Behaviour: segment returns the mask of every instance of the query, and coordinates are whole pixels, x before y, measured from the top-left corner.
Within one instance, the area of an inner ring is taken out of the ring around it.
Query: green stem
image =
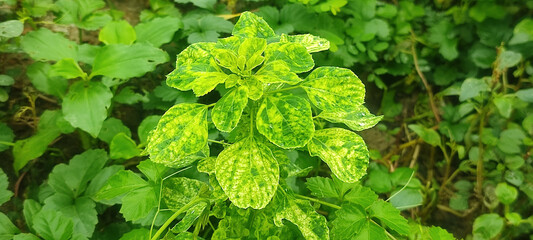
[[[5,145],[11,146],[15,146],[15,143],[3,141],[0,141],[0,144]]]
[[[298,198],[299,198],[307,200],[318,203],[322,205],[328,206],[337,209],[337,210],[342,208],[341,207],[335,204],[329,203],[318,199],[312,198],[305,196],[297,194],[294,195]]]
[[[202,198],[196,198],[187,204],[182,207],[173,214],[159,229],[151,239],[151,240],[155,240],[159,239],[159,237],[172,222],[173,221],[181,214],[199,202],[204,201],[204,199]]]
[[[208,139],[208,143],[209,142],[215,143],[227,146],[232,145],[223,141],[214,140]]]
[[[385,232],[388,237],[394,240],[398,240],[386,230],[384,229]],[[377,224],[374,220],[370,219],[369,218],[370,222],[371,222],[376,225],[380,227],[381,229],[381,225]]]
[[[478,193],[478,198],[482,199],[483,197],[483,193],[482,189],[483,185],[483,180],[484,162],[483,161],[484,147],[482,142],[480,138],[478,141],[479,156],[476,168],[476,188],[475,188],[477,195]],[[479,124],[479,136],[481,137],[483,133],[484,124],[485,112],[486,111],[484,106],[482,106],[480,115]]]

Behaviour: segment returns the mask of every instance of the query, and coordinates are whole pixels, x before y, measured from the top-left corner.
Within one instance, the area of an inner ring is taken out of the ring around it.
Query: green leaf
[[[343,204],[340,210],[336,211],[337,218],[332,221],[331,238],[340,240],[343,239],[357,239],[358,235],[361,231],[366,222],[368,222],[366,212],[357,205],[347,203],[349,204]],[[379,233],[374,235],[367,239],[385,239],[387,238],[377,238],[381,236]]]
[[[0,86],[9,86],[13,85],[15,81],[14,81],[13,77],[9,76],[10,75],[5,75],[1,74],[0,77]]]
[[[15,171],[18,171],[24,167],[29,161],[39,157],[47,150],[48,145],[61,135],[60,129],[54,129],[48,128],[46,129],[40,130],[34,135],[28,138],[21,140],[17,140],[13,148],[14,163],[13,164]]]
[[[122,199],[122,206],[120,210],[127,222],[128,221],[135,221],[143,218],[147,216],[153,209],[157,207],[158,202],[158,198],[156,194],[156,191],[153,186],[141,187],[143,188],[136,189],[126,194]]]
[[[370,207],[370,215],[377,218],[381,220],[381,222],[391,229],[402,235],[406,235],[409,234],[409,226],[407,220],[401,215],[399,210],[395,208],[389,203],[382,200],[375,201]]]
[[[15,234],[20,233],[20,231],[10,220],[4,213],[0,212],[0,238],[3,239],[12,239]]]
[[[49,76],[52,77],[60,76],[69,79],[73,79],[78,77],[82,77],[83,78],[87,77],[87,74],[83,71],[75,60],[70,58],[64,58],[66,59],[62,59],[56,63],[52,66],[49,72]]]
[[[343,123],[347,125],[351,129],[355,131],[360,131],[374,127],[384,116],[376,116],[370,113],[368,109],[362,105],[355,107],[349,111],[333,112],[329,111],[325,111],[321,112],[318,116],[331,122],[339,123]]]
[[[241,62],[237,61],[237,64],[241,70],[251,70],[262,63],[265,58],[261,56],[263,52],[267,47],[267,43],[266,39],[253,37],[251,38],[247,38],[243,40],[238,49],[238,59],[245,58],[245,64],[241,66]]]
[[[331,128],[314,131],[316,132],[308,145],[308,148],[311,156],[319,156],[323,161],[327,163],[333,173],[342,181],[352,183],[357,181],[366,174],[369,156],[369,152],[363,139],[355,133],[341,128]]]
[[[136,39],[136,32],[132,26],[128,22],[124,20],[114,21],[109,22],[100,30],[98,38],[99,40],[107,45],[112,44],[122,44],[129,45],[133,43]]]
[[[433,146],[437,146],[441,145],[441,139],[438,133],[434,130],[429,128],[425,128],[424,126],[413,124],[408,125],[408,127],[413,131],[421,138],[426,142]]]
[[[216,165],[216,177],[222,188],[233,204],[241,208],[246,208],[251,207],[255,209],[259,209],[263,208],[269,203],[273,196],[278,185],[279,175],[279,167],[277,162],[268,146],[249,137],[226,148],[218,155]]]
[[[72,126],[77,127],[89,133],[94,137],[97,137],[102,127],[103,122],[107,117],[107,110],[110,106],[113,95],[111,91],[106,86],[99,82],[89,82],[79,81],[70,86],[69,91],[65,97],[62,106],[63,113],[66,119]]]
[[[141,228],[139,229],[134,229],[122,235],[122,237],[118,240],[145,240],[150,238],[150,230],[145,228]]]
[[[9,191],[8,188],[9,182],[7,176],[1,168],[0,170],[0,205],[1,205],[10,200],[10,199],[13,195],[13,192]]]
[[[267,46],[265,53],[266,63],[267,63],[279,60],[284,61],[292,72],[299,73],[306,72],[310,70],[314,67],[314,62],[311,55],[307,51],[305,47],[298,43],[286,42],[280,42],[278,43],[272,43]]]
[[[396,191],[392,193],[392,197],[389,199],[391,204],[396,208],[400,210],[403,210],[415,207],[422,205],[423,201],[423,197],[419,189],[407,188],[404,189],[400,191]]]
[[[306,178],[306,187],[310,190],[312,195],[319,197],[328,198],[339,198],[339,194],[336,189],[334,183],[331,178],[317,177]]]
[[[140,124],[138,128],[137,132],[140,142],[140,144],[146,144],[150,131],[151,131],[157,127],[157,124],[161,118],[161,116],[157,115],[150,115],[152,116],[147,116]]]
[[[247,89],[248,95],[249,98],[255,101],[259,100],[263,95],[263,86],[264,84],[260,82],[260,81],[253,77],[247,77],[243,78],[238,78],[238,83],[242,86]]]
[[[522,54],[508,50],[506,50],[502,53],[501,54],[499,60],[500,61],[498,66],[500,70],[501,70],[515,66],[520,62],[522,58]]]
[[[55,4],[63,14],[58,20],[59,23],[66,24],[74,24],[80,28],[88,30],[95,30],[105,25],[109,21],[111,20],[111,16],[102,12],[96,10],[103,8],[107,4],[102,0],[58,0]]]
[[[115,135],[112,140],[110,144],[110,158],[113,159],[129,159],[140,155],[140,151],[137,147],[136,143],[128,136],[124,133],[120,133],[116,135]]]
[[[266,38],[266,39],[276,37],[276,35],[274,32],[262,17],[260,17],[250,12],[243,12],[234,27],[232,33],[232,35],[245,38],[253,37]]]
[[[533,103],[533,88],[528,88],[530,89],[523,89],[519,90],[516,92],[516,96],[521,100],[526,102]]]
[[[200,217],[204,210],[207,206],[207,202],[201,202],[197,204],[188,209],[185,215],[182,220],[175,225],[171,230],[172,232],[177,233],[186,232],[194,223]]]
[[[509,118],[512,112],[513,108],[513,99],[508,97],[502,96],[498,96],[494,98],[493,102],[501,116],[506,117],[504,118]]]
[[[279,227],[283,226],[282,220],[285,219],[291,222],[297,226],[305,239],[309,239],[324,240],[329,239],[329,229],[327,226],[327,222],[325,217],[317,213],[308,200],[295,199],[290,189],[280,186],[273,200],[275,211],[274,223]]]
[[[475,97],[479,95],[482,92],[489,91],[490,89],[487,83],[482,79],[467,78],[462,84],[461,87],[460,95],[459,99],[461,102]]]
[[[506,205],[508,205],[514,202],[518,196],[518,192],[516,188],[504,182],[499,183],[495,189],[495,193],[499,201]]]
[[[296,73],[290,71],[289,67],[287,65],[284,61],[279,60],[264,64],[252,77],[264,83],[285,83],[289,84],[294,85],[302,81]]]
[[[370,188],[357,184],[351,188],[349,192],[345,194],[343,198],[344,200],[361,206],[365,209],[371,205],[378,199],[378,195],[371,190]]]
[[[60,164],[54,167],[49,177],[48,183],[56,192],[64,194],[74,198],[82,195],[86,188],[89,181],[93,179],[104,166],[107,161],[107,153],[101,149],[89,150],[81,154],[74,156],[70,161],[68,165]]]
[[[293,148],[302,147],[306,145],[312,137],[314,130],[311,108],[310,104],[303,98],[296,96],[279,94],[267,96],[263,101],[259,107],[257,114],[256,126],[258,131],[266,137],[273,143],[278,146],[284,148]]]
[[[109,144],[110,144],[114,136],[120,133],[124,133],[126,136],[131,137],[131,132],[129,128],[123,124],[121,120],[116,118],[110,117],[104,121],[101,129],[98,136],[99,139]]]
[[[97,175],[95,175],[93,179],[92,178],[83,196],[87,196],[94,197],[102,187],[106,184],[110,177],[122,170],[124,170],[124,166],[120,165],[111,165],[100,170]]]
[[[26,221],[26,225],[33,231],[34,231],[33,226],[33,221],[35,217],[35,215],[41,211],[42,207],[38,202],[32,199],[25,199],[23,203],[23,210],[24,220]]]
[[[101,75],[114,78],[127,79],[141,76],[148,72],[153,71],[157,65],[168,61],[168,55],[160,49],[144,44],[137,44],[129,45],[115,44],[102,47],[99,51],[94,60],[93,70],[90,77]]]
[[[14,139],[15,136],[11,128],[6,124],[2,122],[0,122],[0,142],[11,143]],[[0,143],[0,152],[7,150],[11,146]]]
[[[351,71],[349,69],[333,67],[320,67],[311,72],[301,85],[307,93],[311,102],[320,109],[336,112],[345,111],[349,111],[355,107],[363,104],[365,95],[365,89],[363,84],[359,78]]]
[[[174,0],[175,2],[180,3],[192,3],[196,6],[202,8],[208,9],[212,9],[215,4],[216,4],[216,0]]]
[[[500,133],[500,137],[497,143],[497,145],[498,149],[499,149],[505,153],[510,154],[517,154],[521,153],[522,140],[526,137],[525,133],[520,129],[506,129]]]
[[[21,35],[24,29],[24,23],[18,20],[7,20],[9,21],[1,22],[0,25],[0,37],[6,38],[10,38],[17,37]]]
[[[13,240],[39,240],[41,239],[36,236],[30,233],[21,233],[16,235],[13,238]]]
[[[96,200],[108,200],[125,194],[133,191],[137,189],[145,187],[149,187],[149,184],[136,174],[131,171],[127,170],[123,170],[118,172],[114,176],[110,177],[106,184],[99,190],[95,197]]]
[[[21,41],[21,46],[24,51],[29,54],[32,58],[36,60],[53,61],[59,61],[65,58],[77,59],[77,47],[76,43],[69,40],[65,38],[62,34],[58,33],[54,33],[46,28],[41,28],[38,30],[30,32],[23,37]]]
[[[68,80],[61,77],[50,77],[49,73],[51,68],[50,64],[42,62],[35,62],[28,66],[26,72],[28,77],[32,83],[39,91],[62,98],[65,94],[68,87]]]
[[[487,240],[492,239],[497,236],[503,230],[504,224],[504,219],[494,212],[489,214],[484,214],[476,218],[473,225],[473,231],[474,239],[480,239]]]
[[[36,214],[33,220],[33,227],[38,235],[39,235],[46,240],[70,240],[73,233],[73,229],[74,225],[71,219],[65,216],[60,212],[52,210],[42,210],[37,214]]]
[[[183,103],[174,106],[167,111],[161,118],[156,129],[151,132],[146,150],[150,155],[150,159],[155,162],[167,165],[175,165],[183,167],[191,163],[180,160],[180,158],[192,155],[206,147],[208,134],[207,117],[207,105],[192,103]]]
[[[45,204],[42,211],[46,211],[51,210],[55,211],[60,212],[66,217],[72,220],[73,224],[73,229],[75,233],[86,237],[91,237],[95,229],[95,226],[98,222],[97,212],[95,208],[96,204],[88,197],[83,197],[74,199],[70,196],[58,193],[53,195],[45,200]]]
[[[310,53],[322,51],[329,49],[330,45],[330,42],[326,39],[316,36],[310,35],[312,34],[290,35],[282,34],[281,37],[280,42],[283,43],[287,42],[298,43],[304,47],[305,47],[308,53]]]
[[[241,117],[242,113],[248,102],[248,98],[246,89],[242,87],[238,87],[225,94],[215,105],[212,110],[211,115],[212,120],[215,126],[221,131],[225,132],[229,132],[233,130],[237,125]]]
[[[137,37],[137,42],[142,43],[148,43],[155,47],[159,47],[164,44],[170,42],[175,32],[182,28],[183,24],[179,18],[167,16],[168,17],[155,18],[147,22],[140,23],[135,26],[135,30]]]
[[[175,177],[164,180],[162,193],[163,197],[162,198],[170,209],[177,210],[181,208],[196,198],[208,191],[209,187],[206,183],[198,180],[182,177]]]

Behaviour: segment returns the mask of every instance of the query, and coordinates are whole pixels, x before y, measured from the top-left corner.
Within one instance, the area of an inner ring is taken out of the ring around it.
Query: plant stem
[[[15,143],[3,141],[0,141],[0,144],[3,145],[11,146],[15,146]]]
[[[479,116],[479,135],[480,139],[478,141],[478,147],[479,151],[478,155],[479,155],[477,164],[476,169],[476,185],[475,192],[476,192],[479,199],[482,199],[483,197],[482,189],[483,185],[483,178],[484,178],[483,174],[484,168],[483,157],[484,151],[483,144],[481,138],[483,135],[484,122],[485,114],[485,108],[486,107],[482,106],[480,115]]]
[[[341,207],[335,204],[329,203],[318,199],[312,198],[305,196],[297,194],[295,194],[296,197],[307,200],[318,203],[322,205],[328,206],[337,209],[337,210],[342,208]]]
[[[223,141],[214,140],[208,139],[208,142],[216,143],[227,146],[232,145]]]
[[[202,198],[196,198],[176,211],[159,229],[151,239],[151,240],[155,240],[159,239],[159,237],[165,230],[179,215],[187,210],[199,202],[204,201],[204,199]]]

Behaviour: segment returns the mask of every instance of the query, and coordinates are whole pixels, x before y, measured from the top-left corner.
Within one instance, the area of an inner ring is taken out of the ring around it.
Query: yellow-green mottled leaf
[[[318,115],[318,116],[331,122],[339,123],[343,123],[347,125],[351,129],[355,131],[360,131],[371,128],[377,124],[384,116],[376,116],[370,113],[367,108],[361,105],[354,108],[350,111],[342,111],[338,112],[324,111]]]
[[[302,81],[295,73],[290,71],[289,67],[287,65],[284,61],[274,61],[263,65],[261,69],[257,71],[253,77],[264,83],[285,83],[289,84],[294,85]]]
[[[314,67],[314,62],[310,54],[304,46],[298,43],[288,42],[279,42],[277,43],[272,43],[268,45],[265,51],[265,57],[267,63],[273,61],[280,60],[284,61],[292,72],[299,73],[306,72],[310,70]]]
[[[247,90],[243,87],[239,87],[232,90],[226,94],[217,102],[212,110],[211,115],[212,120],[216,127],[221,131],[225,132],[229,132],[233,130],[237,125],[241,117],[242,113],[248,102]]]
[[[369,153],[366,145],[363,139],[355,133],[341,128],[331,128],[327,129],[317,130],[308,145],[309,152],[313,156],[319,156],[323,161],[327,163],[333,173],[342,181],[351,183],[357,181],[366,174],[366,171],[369,160]]]
[[[290,35],[282,34],[281,37],[280,42],[291,42],[298,43],[305,47],[309,53],[317,52],[322,51],[329,49],[330,45],[330,42],[326,39],[316,36],[310,35],[312,34]]]
[[[235,36],[232,36],[230,37],[218,39],[215,45],[214,44],[215,49],[223,49],[231,51],[236,54],[237,54],[239,48],[241,44],[244,40],[246,38],[243,38]]]
[[[255,140],[253,137],[248,137],[228,147],[220,153],[217,159],[215,173],[216,171],[216,177],[222,188],[233,204],[241,208],[246,208],[251,207],[255,209],[260,209],[265,207],[271,200],[277,188],[279,179],[279,166],[270,149],[264,144]]]
[[[207,143],[208,128],[207,123],[207,105],[192,103],[182,103],[174,106],[167,111],[161,118],[156,128],[149,137],[148,144],[146,150],[150,155],[150,159],[154,162],[159,163],[169,166],[181,166],[183,161],[181,158],[198,153]]]
[[[243,12],[235,25],[233,30],[232,35],[240,37],[248,38],[250,37],[269,38],[276,37],[276,34],[263,18],[256,15],[250,12]]]
[[[197,164],[197,170],[200,172],[206,173],[210,174],[215,173],[216,159],[215,157],[206,157],[208,158],[201,159]]]
[[[245,88],[246,88],[248,95],[249,98],[255,101],[261,98],[263,94],[263,84],[258,80],[252,77],[253,78],[247,77],[243,78],[238,78],[238,83]]]
[[[247,38],[243,41],[238,50],[238,55],[243,56],[246,60],[246,64],[245,69],[250,70],[254,68],[263,62],[264,58],[260,55],[264,52],[267,46],[267,40],[262,38],[257,38]]]
[[[285,219],[296,225],[306,240],[325,240],[329,239],[329,229],[325,217],[317,213],[309,201],[295,198],[290,190],[290,189],[280,186],[274,198],[273,203],[276,207],[276,215],[273,222],[279,227],[283,226],[282,220]]]
[[[209,92],[220,83],[224,82],[228,75],[227,75],[221,71],[211,53],[214,49],[215,43],[195,43],[188,47],[177,56],[176,69],[167,76],[167,85],[183,91],[193,90],[198,97]]]
[[[314,130],[314,125],[312,117],[311,105],[303,98],[296,96],[279,94],[275,96],[269,96],[264,99],[258,110],[257,115],[256,126],[259,132],[265,136],[269,140],[276,145],[283,148],[293,148],[302,147],[306,145],[312,137]]]
[[[184,206],[197,197],[202,194],[208,192],[209,186],[205,183],[201,181],[193,179],[182,177],[174,177],[168,179],[163,182],[162,197],[168,207],[175,210],[179,209]]]
[[[323,110],[338,112],[339,111],[349,111],[355,107],[364,103],[365,91],[364,85],[358,77],[349,69],[333,67],[321,67],[314,70],[305,80],[301,86],[305,89],[312,103],[317,107]]]
[[[186,214],[181,221],[176,224],[171,230],[172,232],[177,233],[186,232],[202,214],[204,210],[207,206],[207,202],[199,202],[199,203],[193,206],[187,210]]]
[[[240,72],[237,66],[237,56],[233,51],[225,49],[220,49],[216,48],[214,49],[213,50],[213,54],[216,60],[218,65],[220,66],[228,69],[234,73],[238,73]]]

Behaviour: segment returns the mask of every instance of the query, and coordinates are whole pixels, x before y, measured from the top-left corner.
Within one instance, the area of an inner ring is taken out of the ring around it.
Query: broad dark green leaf
[[[331,178],[317,177],[306,178],[306,187],[310,190],[312,195],[319,197],[332,198],[338,198],[339,194],[336,189],[334,183]]]
[[[319,156],[323,161],[327,163],[333,173],[342,181],[351,183],[357,181],[366,174],[367,164],[368,166],[369,153],[364,140],[357,134],[348,130],[337,128],[331,128],[327,129],[317,130],[308,145],[309,152],[313,156]]]
[[[264,83],[285,83],[289,84],[294,85],[302,81],[296,73],[290,71],[290,69],[284,61],[279,60],[264,64],[252,77]]]
[[[32,83],[39,91],[61,98],[64,96],[66,91],[68,87],[68,82],[66,78],[60,77],[50,77],[49,73],[51,68],[50,64],[42,62],[35,62],[27,67],[26,73],[28,77]]]
[[[13,238],[13,240],[40,240],[40,238],[30,233],[22,233],[15,235]]]
[[[375,201],[370,207],[370,215],[379,219],[388,227],[393,230],[402,235],[406,235],[409,234],[409,226],[407,220],[401,215],[399,210],[395,208],[389,203],[382,200]]]
[[[149,187],[149,184],[136,174],[128,170],[124,170],[117,172],[114,176],[110,177],[106,184],[99,190],[95,197],[96,200],[108,200],[125,194],[133,191],[137,189],[145,187]]]
[[[351,129],[355,131],[360,131],[374,127],[384,116],[376,116],[370,113],[368,109],[362,105],[355,107],[349,111],[343,111],[337,112],[325,111],[321,112],[318,116],[331,122],[339,123],[343,123],[347,125]]]
[[[148,72],[153,71],[157,65],[168,61],[168,55],[162,50],[146,44],[141,44],[139,43],[131,45],[115,44],[106,46],[100,49],[94,60],[93,70],[90,77],[101,75],[114,78],[127,79],[141,76]]]
[[[480,239],[487,240],[495,238],[503,229],[505,224],[504,219],[494,212],[489,214],[484,214],[476,218],[473,225],[473,231],[474,239]]]
[[[24,219],[29,229],[33,231],[33,218],[34,220],[36,214],[40,212],[42,208],[41,204],[36,201],[32,199],[25,199],[23,203],[23,211]]]
[[[320,67],[311,72],[301,85],[307,93],[311,102],[317,107],[323,110],[336,112],[345,111],[349,111],[355,107],[363,104],[365,95],[365,87],[359,78],[351,71],[349,69],[333,67]]]
[[[115,135],[112,140],[109,147],[110,147],[110,158],[113,159],[129,159],[140,155],[140,151],[137,147],[137,144],[128,136],[124,133],[120,133],[116,135]]]
[[[120,133],[124,133],[126,136],[131,137],[131,132],[129,128],[123,124],[121,120],[116,118],[110,117],[104,121],[101,129],[98,136],[99,139],[109,144],[115,135],[119,134]]]
[[[255,209],[260,209],[265,207],[271,200],[278,186],[279,174],[279,167],[277,162],[268,146],[250,137],[248,137],[226,148],[218,155],[216,165],[216,177],[222,188],[233,204],[241,208],[246,208],[251,207]]]
[[[516,96],[521,100],[526,102],[533,103],[533,88],[529,88],[527,89],[523,89],[519,90],[516,92]]]
[[[100,30],[98,38],[99,40],[107,45],[112,44],[122,44],[129,45],[133,43],[136,39],[136,33],[134,29],[127,21],[123,20],[113,21],[109,22]]]
[[[238,87],[233,89],[229,92],[224,95],[215,105],[212,110],[211,115],[212,120],[216,127],[221,131],[225,132],[229,132],[233,130],[237,125],[241,117],[242,113],[248,102],[248,98],[246,89],[242,87]]]
[[[62,106],[64,117],[72,126],[77,127],[89,133],[94,137],[97,137],[102,127],[103,122],[107,117],[107,110],[110,106],[113,95],[111,91],[106,86],[99,82],[91,82],[79,81],[70,86],[69,91],[65,97]]]
[[[373,192],[370,188],[357,184],[350,191],[344,195],[343,199],[346,201],[362,206],[364,208],[366,208],[371,205],[378,199],[378,195]]]
[[[142,43],[148,43],[155,47],[159,47],[164,44],[170,42],[175,32],[179,30],[183,25],[180,19],[175,17],[168,16],[160,18],[158,17],[146,22],[140,23],[135,26],[135,30],[137,37],[137,42]]]
[[[1,22],[0,25],[0,37],[7,38],[11,38],[16,37],[21,35],[24,29],[24,25],[22,21],[16,20],[7,20],[9,21]]]
[[[330,42],[326,39],[316,36],[310,35],[312,34],[290,35],[282,34],[281,37],[280,42],[284,43],[285,42],[289,42],[298,43],[306,48],[309,53],[317,52],[322,51],[329,49],[330,45]]]
[[[157,127],[157,124],[161,118],[161,116],[157,115],[150,115],[145,118],[139,125],[138,130],[137,128],[137,133],[141,144],[146,144],[150,132]]]
[[[495,193],[497,197],[500,202],[506,205],[508,205],[512,203],[516,200],[518,196],[518,192],[516,188],[504,182],[499,183],[495,189]]]
[[[279,227],[283,226],[282,220],[285,219],[296,225],[304,237],[305,239],[324,240],[329,239],[329,229],[327,226],[327,221],[325,217],[317,213],[309,201],[306,200],[296,199],[292,194],[288,188],[282,189],[282,186],[280,186],[273,200],[273,203],[275,207],[275,214],[274,223]]]
[[[1,205],[6,202],[13,196],[13,192],[9,191],[8,188],[9,183],[8,179],[6,175],[2,169],[0,169],[0,205]]]
[[[360,206],[353,204],[350,203],[342,205],[341,209],[336,212],[337,217],[333,222],[332,220],[331,238],[337,240],[358,239],[358,237],[362,237],[362,239],[366,239],[363,237],[376,237],[374,238],[368,238],[371,239],[385,239],[387,238],[378,238],[383,236],[379,233],[375,234],[366,234],[366,236],[361,235],[362,233],[362,229],[365,228],[365,223],[368,227],[368,217],[365,211]]]
[[[411,124],[407,127],[413,131],[421,138],[426,142],[432,145],[433,146],[437,146],[441,145],[441,139],[438,133],[434,130],[430,128],[427,128],[423,126],[415,124]]]
[[[489,91],[490,89],[487,83],[482,79],[467,78],[463,83],[462,82],[459,98],[460,101],[465,101],[469,99],[473,98],[477,96],[482,92]]]
[[[60,164],[54,167],[49,177],[48,183],[56,192],[64,194],[74,198],[82,195],[88,184],[88,182],[92,180],[104,166],[107,161],[107,153],[101,149],[89,150],[81,154],[74,156],[70,161],[68,165]]]
[[[73,229],[74,225],[72,220],[64,215],[60,212],[53,210],[42,210],[34,216],[33,223],[33,227],[38,235],[47,240],[69,240],[73,234]]]
[[[139,188],[127,193],[121,200],[122,201],[122,205],[120,209],[120,213],[122,213],[126,221],[135,221],[146,217],[153,209],[157,207],[158,199],[155,188],[152,186],[148,186]]]
[[[97,10],[105,7],[106,3],[102,0],[58,0],[55,4],[63,14],[58,20],[59,23],[66,24],[74,24],[79,27],[83,29],[90,30],[95,30],[103,26],[113,17],[103,12]]]
[[[156,129],[151,132],[146,150],[150,155],[151,160],[157,163],[176,166],[177,165],[182,167],[189,162],[180,162],[181,157],[192,155],[206,147],[208,134],[207,117],[207,105],[192,103],[185,103],[176,105],[168,110],[161,118]]]
[[[124,170],[124,166],[122,165],[111,165],[100,170],[97,175],[95,175],[93,179],[92,178],[83,196],[87,196],[94,197],[102,187],[104,187],[111,176],[115,175],[117,173],[122,170]]]
[[[124,234],[119,240],[145,240],[150,238],[150,230],[145,228],[142,228],[138,229],[134,229]]]
[[[276,37],[276,34],[274,32],[262,17],[260,17],[250,12],[243,12],[235,25],[233,30],[232,35],[245,38],[251,37],[268,38],[266,39]]]
[[[286,42],[280,42],[278,43],[272,43],[267,46],[265,53],[266,63],[267,63],[279,60],[284,61],[292,72],[299,73],[306,72],[310,70],[314,67],[314,62],[311,55],[307,51],[305,47],[298,43]]]
[[[95,226],[98,222],[97,212],[95,208],[96,204],[88,197],[82,197],[73,199],[72,197],[61,193],[56,193],[50,197],[45,200],[45,204],[42,211],[46,211],[51,210],[55,211],[60,212],[66,217],[72,220],[73,224],[73,229],[75,233],[87,237],[91,237],[95,229]]]
[[[65,58],[77,59],[77,47],[76,43],[69,40],[59,33],[54,33],[46,28],[41,28],[35,31],[31,31],[22,38],[21,42],[21,46],[24,51],[29,54],[32,58],[36,60],[55,61],[59,61]]]
[[[0,212],[0,238],[3,239],[12,239],[15,234],[20,233],[20,231],[10,220],[4,213]]]
[[[150,181],[155,182],[159,182],[163,176],[167,171],[169,168],[161,164],[159,164],[155,163],[150,160],[144,160],[137,165],[137,167]]]
[[[311,108],[310,104],[303,98],[297,96],[277,94],[279,95],[267,96],[263,101],[259,107],[257,114],[256,126],[258,131],[269,139],[273,143],[282,148],[293,148],[302,147],[306,145],[312,137],[314,130]]]

